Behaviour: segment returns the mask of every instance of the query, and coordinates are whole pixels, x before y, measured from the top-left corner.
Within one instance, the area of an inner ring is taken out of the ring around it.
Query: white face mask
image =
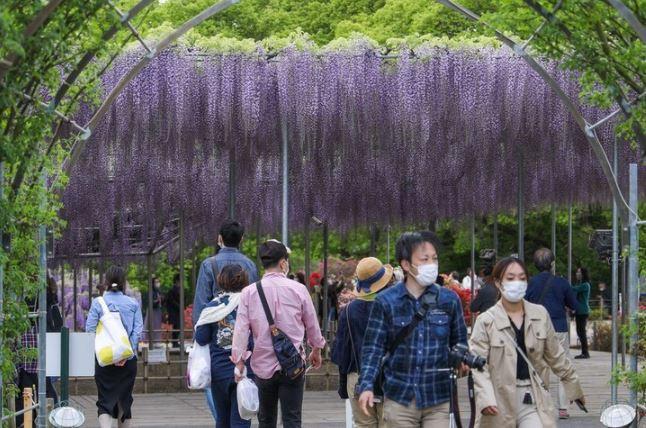
[[[527,287],[527,281],[504,281],[502,284],[502,288],[501,292],[504,298],[508,301],[513,303],[520,302],[524,297],[526,293]]]
[[[415,267],[419,274],[413,276],[418,283],[423,286],[429,286],[435,283],[438,275],[439,268],[437,263],[430,264],[426,264]]]

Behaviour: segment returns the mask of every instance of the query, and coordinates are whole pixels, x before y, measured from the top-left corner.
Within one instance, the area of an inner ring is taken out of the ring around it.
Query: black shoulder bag
[[[289,337],[276,326],[265,296],[262,286],[261,281],[257,281],[256,286],[270,328],[273,347],[276,356],[284,374],[291,379],[296,379],[304,373],[305,369],[305,363],[299,351],[294,345]]]
[[[387,352],[382,358],[380,362],[377,378],[373,386],[374,402],[383,402],[384,367],[387,360],[393,355],[396,350],[410,335],[415,329],[420,321],[424,319],[428,311],[437,307],[438,298],[439,294],[439,290],[435,289],[425,295],[422,299],[422,303],[419,309],[415,314],[411,322],[400,330],[388,348]]]

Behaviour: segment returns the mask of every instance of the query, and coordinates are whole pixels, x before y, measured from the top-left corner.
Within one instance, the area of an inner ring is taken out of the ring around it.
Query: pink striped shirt
[[[268,304],[277,327],[286,334],[304,355],[303,343],[306,332],[308,344],[314,348],[324,348],[325,340],[321,333],[313,304],[307,289],[304,285],[289,279],[284,274],[276,273],[266,273],[262,279],[262,285]],[[231,358],[233,362],[237,362],[241,359],[247,360],[251,354],[251,367],[256,376],[263,379],[270,379],[275,372],[281,369],[273,349],[270,330],[255,284],[251,284],[242,291],[235,324]],[[253,335],[254,343],[253,353],[247,350],[250,329]]]

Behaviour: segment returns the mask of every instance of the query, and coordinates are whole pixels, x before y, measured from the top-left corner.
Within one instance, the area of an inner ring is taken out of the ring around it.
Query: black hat
[[[259,251],[259,255],[263,266],[265,267],[272,266],[279,262],[282,258],[287,259],[289,256],[289,249],[285,245],[280,242],[276,240],[269,240],[260,245]]]

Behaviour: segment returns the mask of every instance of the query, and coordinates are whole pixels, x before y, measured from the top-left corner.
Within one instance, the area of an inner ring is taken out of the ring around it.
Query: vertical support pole
[[[22,391],[23,393],[23,409],[31,408],[32,405],[33,397],[33,388],[26,388]],[[24,428],[33,428],[33,410],[30,410],[23,414],[23,424]]]
[[[260,247],[261,243],[261,236],[260,217],[258,214],[256,217],[255,229],[256,241],[256,263],[258,271],[260,272],[261,264],[261,262],[259,252]]]
[[[77,327],[77,317],[78,297],[78,283],[77,276],[78,268],[75,260],[73,271],[73,331],[76,331]]]
[[[496,258],[498,258],[499,244],[499,240],[498,219],[498,214],[496,213],[494,214],[493,235],[493,247],[495,252]]]
[[[619,254],[618,247],[619,226],[618,221],[618,209],[616,200],[613,197],[612,224],[612,273],[611,306],[612,322],[611,326],[612,330],[611,363],[611,373],[615,373],[617,367],[618,357],[618,306],[619,294],[618,271]],[[617,141],[615,137],[613,149],[613,171],[616,177],[618,175]],[[611,401],[613,405],[617,403],[617,384],[613,381],[611,384]]]
[[[285,246],[289,245],[288,238],[288,221],[289,197],[288,190],[289,192],[288,173],[288,132],[286,120],[284,119],[281,126],[282,136],[282,241]]]
[[[184,239],[184,213],[181,213],[179,221],[179,260],[180,264],[179,269],[179,284],[180,288],[179,293],[179,307],[180,311],[179,318],[179,326],[180,364],[180,375],[183,375],[185,372],[183,368],[183,362],[185,359],[184,332],[185,328],[184,323],[185,297],[185,271],[184,264],[185,260]]]
[[[235,219],[235,204],[236,200],[235,189],[236,184],[235,163],[235,149],[233,146],[229,151],[229,162],[228,169],[229,167],[228,188],[228,215],[230,219]]]
[[[568,210],[568,243],[567,266],[567,278],[569,283],[572,284],[572,258],[573,236],[572,226],[573,216],[573,211],[572,204],[571,201]]]
[[[328,325],[327,319],[328,317],[328,287],[329,283],[328,272],[328,225],[326,220],[323,224],[323,276],[324,280],[323,287],[323,317],[322,317],[324,336],[327,341]]]
[[[63,326],[61,330],[61,365],[60,369],[61,391],[61,395],[60,400],[62,406],[66,406],[69,400],[69,330],[67,327]]]
[[[552,203],[551,212],[551,250],[554,256],[555,261],[552,270],[552,274],[555,275],[557,270],[556,267],[556,258],[557,244],[556,227],[557,219],[556,206]]]
[[[305,265],[304,269],[306,285],[309,291],[309,279],[311,271],[311,258],[310,225],[310,220],[311,222],[310,216],[307,216],[304,227],[304,242],[305,250],[304,261]],[[315,308],[318,310],[318,307]]]
[[[633,330],[630,339],[630,371],[636,374],[638,373],[638,330],[637,328],[639,320],[638,316],[639,292],[639,260],[638,256],[639,248],[639,234],[637,222],[638,198],[638,165],[632,162],[629,166],[629,178],[630,182],[629,195],[630,212],[629,215],[629,255],[628,264],[629,268],[628,273],[628,307],[629,325]],[[631,388],[630,395],[631,405],[636,407],[637,401],[637,392],[635,388]],[[636,426],[636,421],[632,426]]]
[[[4,264],[0,258],[0,350],[2,350],[4,341],[3,327],[5,314],[4,313]],[[4,402],[4,380],[0,369],[0,422],[3,416]],[[0,202],[2,202],[4,194],[4,163],[0,161]],[[4,255],[3,229],[0,224],[0,254]]]
[[[391,226],[387,224],[386,233],[386,253],[385,264],[389,264],[391,259],[390,255],[391,251],[390,249],[391,245],[391,236],[390,238]]]
[[[61,310],[61,312],[63,320],[63,325],[65,325],[66,314],[65,297],[65,266],[64,259],[61,263],[61,298],[59,302]]]
[[[39,325],[38,330],[38,412],[35,425],[39,428],[46,428],[47,422],[46,378],[46,333],[47,323],[46,319],[47,311],[46,299],[47,287],[47,264],[46,241],[46,229],[44,225],[40,225],[38,229],[39,249],[39,280],[40,288],[38,302]],[[47,205],[44,194],[41,203],[41,209],[45,209]],[[46,177],[43,173],[42,182],[42,186],[46,191]]]
[[[146,258],[147,264],[148,290],[147,314],[148,342],[148,349],[153,349],[154,346],[153,341],[154,334],[153,333],[153,295],[152,260],[152,255],[148,254]]]
[[[475,277],[476,279],[475,270],[475,257],[476,247],[475,224],[475,217],[474,213],[471,217],[470,224],[471,248],[470,261],[471,273],[470,277],[471,281],[471,299],[475,298],[474,297],[475,291]],[[472,313],[471,312],[470,321],[472,328],[475,321]]]
[[[524,157],[521,145],[521,151],[518,164],[518,178],[517,201],[518,229],[518,241],[517,246],[518,256],[520,260],[524,261],[524,241],[525,235],[524,214],[525,210],[524,205],[524,196],[523,192],[524,188]]]
[[[370,225],[370,246],[369,253],[371,257],[376,257],[377,233],[377,227],[374,223]]]

